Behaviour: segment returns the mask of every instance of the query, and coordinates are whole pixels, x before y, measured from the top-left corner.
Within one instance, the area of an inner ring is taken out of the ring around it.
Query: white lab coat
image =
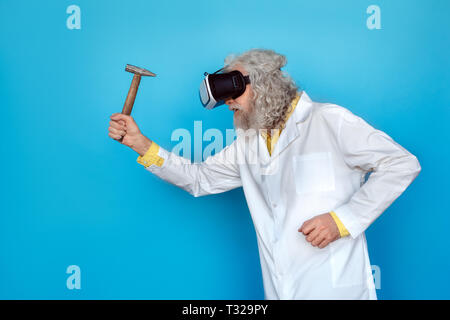
[[[200,163],[196,163],[160,148],[159,155],[165,159],[163,166],[150,165],[147,170],[196,196],[218,193],[242,186],[255,228],[264,284],[265,299],[377,299],[364,231],[403,192],[422,169],[417,158],[382,131],[375,129],[362,119],[343,107],[333,104],[312,102],[304,90],[295,110],[288,120],[271,156],[260,134],[238,135],[235,141],[220,152]],[[312,246],[298,230],[303,222],[315,216],[334,210],[351,235],[338,239],[322,249]],[[365,174],[370,171],[371,175],[365,184]]]

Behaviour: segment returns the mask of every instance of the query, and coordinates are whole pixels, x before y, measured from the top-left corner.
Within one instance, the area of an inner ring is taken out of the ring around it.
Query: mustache
[[[234,104],[229,106],[229,110],[233,111],[237,110],[241,110],[243,109],[241,105],[237,104]]]

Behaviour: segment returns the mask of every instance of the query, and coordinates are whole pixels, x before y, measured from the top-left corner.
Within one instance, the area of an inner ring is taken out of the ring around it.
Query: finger
[[[308,235],[315,227],[315,225],[313,221],[309,220],[305,222],[304,222],[302,226],[299,230],[301,232],[305,235]]]
[[[310,232],[310,233],[306,238],[307,241],[310,242],[314,241],[317,236],[319,235],[320,231],[321,230],[315,229],[314,230]]]
[[[112,126],[114,128],[122,130],[125,130],[126,126],[123,122],[124,121],[119,122],[115,120],[111,120],[109,123],[111,127]]]
[[[326,239],[326,233],[328,233],[324,230],[320,232],[317,236],[311,243],[313,246],[318,246],[322,241]]]
[[[126,132],[125,131],[116,129],[112,127],[111,128],[110,126],[109,131],[112,133],[116,135],[118,135],[122,136],[126,135]]]
[[[327,246],[331,241],[325,238],[325,239],[317,246],[321,249]]]
[[[118,135],[113,134],[110,132],[107,134],[112,138],[116,140],[119,140],[123,137]]]
[[[121,126],[121,125],[117,123],[113,125],[111,125],[108,129],[108,130],[113,131],[115,133],[119,134],[119,132],[123,132],[126,133],[127,131],[126,132],[126,128],[125,126]]]

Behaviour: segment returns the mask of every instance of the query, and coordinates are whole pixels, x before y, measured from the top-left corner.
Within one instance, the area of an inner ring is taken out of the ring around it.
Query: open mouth
[[[241,109],[236,106],[230,106],[229,109],[230,110],[234,112],[235,114],[237,111],[241,111],[239,110]]]

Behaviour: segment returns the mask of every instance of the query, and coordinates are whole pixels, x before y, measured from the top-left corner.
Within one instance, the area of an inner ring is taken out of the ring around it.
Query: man
[[[236,140],[220,152],[200,163],[194,163],[160,147],[142,134],[131,116],[112,114],[109,130],[109,136],[132,148],[139,154],[137,161],[149,171],[196,196],[224,192],[242,185],[256,231],[266,299],[377,299],[375,290],[364,231],[409,185],[422,169],[417,158],[381,131],[375,129],[345,108],[334,104],[313,102],[304,91],[299,91],[293,80],[280,70],[286,63],[285,57],[270,50],[253,49],[238,56],[227,56],[225,71],[238,71],[249,80],[242,95],[227,98],[225,102],[234,113],[234,125],[239,131]],[[371,176],[365,181],[368,172]]]

